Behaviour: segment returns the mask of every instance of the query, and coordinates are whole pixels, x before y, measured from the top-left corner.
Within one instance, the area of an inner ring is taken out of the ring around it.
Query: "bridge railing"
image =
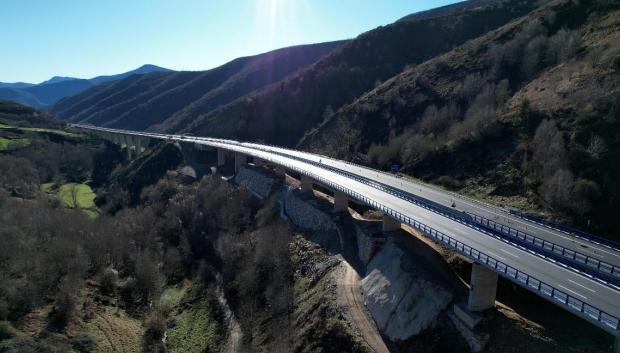
[[[615,335],[620,334],[620,320],[616,317],[586,303],[579,299],[503,262],[494,258],[483,252],[465,244],[442,232],[369,198],[362,194],[320,176],[297,167],[268,157],[260,156],[260,158],[268,160],[276,164],[282,165],[301,174],[306,175],[326,185],[344,193],[371,207],[375,208],[396,219],[416,229],[428,237],[455,250],[479,263],[488,267],[506,278],[567,309],[578,314]]]
[[[616,250],[620,249],[620,244],[593,234],[589,233],[567,226],[546,220],[542,218],[522,212],[513,210],[510,210],[509,213],[516,217],[532,222],[536,223],[542,226],[549,228],[590,241],[597,244]]]
[[[557,244],[518,230],[500,223],[472,213],[458,212],[416,195],[347,171],[305,158],[274,150],[281,150],[278,146],[252,144],[253,148],[295,159],[326,169],[368,185],[451,219],[472,227],[481,232],[480,226],[489,231],[494,235],[513,242],[520,246],[561,262],[579,271],[598,278],[605,282],[617,285],[620,278],[620,268],[577,251],[571,250]],[[183,140],[198,141],[208,141],[219,143],[233,144],[238,146],[247,148],[247,144],[233,140],[187,136],[183,136]],[[139,133],[143,135],[166,138],[173,138],[173,135],[150,133]],[[344,162],[351,165],[361,167],[353,163]],[[114,131],[114,129],[105,129],[109,131]]]
[[[495,235],[545,256],[556,260],[576,270],[598,278],[608,284],[613,284],[617,288],[620,283],[620,268],[577,251],[571,250],[557,244],[521,231],[475,214],[467,212],[458,212],[416,195],[400,190],[396,188],[338,168],[303,158],[257,146],[253,148],[273,153],[308,163],[347,177],[375,188],[436,213],[481,231],[481,227]],[[224,142],[243,146],[243,143],[227,140]]]
[[[344,193],[364,204],[379,210],[404,223],[409,225],[428,237],[455,250],[481,264],[490,268],[510,280],[567,309],[580,315],[615,335],[620,335],[620,320],[616,317],[582,301],[554,287],[487,254],[463,243],[427,225],[369,198],[362,194],[332,181],[288,163],[283,162],[269,156],[259,155],[246,147],[238,146],[243,152],[284,166],[301,174],[306,175],[320,182]],[[161,135],[153,137],[171,139],[171,136]],[[225,144],[217,142],[212,142],[216,144]],[[224,148],[230,146],[218,146]]]

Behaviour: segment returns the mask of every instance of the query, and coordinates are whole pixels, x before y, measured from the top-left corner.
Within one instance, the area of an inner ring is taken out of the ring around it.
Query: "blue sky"
[[[100,75],[124,72],[148,63],[179,70],[204,70],[218,66],[237,57],[255,54],[286,46],[352,38],[363,32],[392,22],[410,13],[457,2],[453,0],[195,0],[0,0],[0,41],[2,48],[0,55],[0,82],[24,81],[38,83],[55,75],[88,78]]]

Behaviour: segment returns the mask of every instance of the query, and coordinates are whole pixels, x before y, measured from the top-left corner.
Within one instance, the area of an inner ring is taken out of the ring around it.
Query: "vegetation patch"
[[[66,137],[74,137],[72,138],[82,137],[83,135],[62,130],[58,129],[41,128],[35,127],[21,127],[9,125],[4,124],[0,123],[0,129],[9,129],[18,130],[26,132],[49,133],[59,135]]]
[[[52,194],[56,193],[56,195],[64,207],[74,209],[78,208],[82,210],[91,218],[95,218],[99,216],[100,212],[94,202],[96,195],[89,185],[77,183],[69,183],[58,186],[55,182],[51,182],[40,184],[40,189],[48,194]]]
[[[90,187],[85,184],[70,183],[62,185],[59,189],[58,194],[59,199],[62,201],[64,206],[68,208],[79,208],[86,209],[94,207],[94,199],[96,195]]]
[[[27,138],[10,139],[2,137],[0,137],[0,151],[7,151],[20,149],[29,146],[31,141]]]
[[[86,325],[89,332],[93,335],[95,342],[95,346],[92,352],[95,353],[119,352],[126,353],[141,352],[141,341],[143,333],[143,329],[139,321],[128,317],[124,311],[110,307],[106,307],[103,311],[99,313]]]
[[[178,285],[169,287],[164,290],[160,297],[160,305],[164,307],[168,307],[172,308],[178,306],[181,301],[187,292],[190,286],[189,282]]]
[[[202,299],[181,312],[175,319],[176,325],[168,331],[167,344],[171,353],[185,353],[220,352],[225,338],[225,333],[220,322],[216,319],[217,315],[217,305],[216,300]]]

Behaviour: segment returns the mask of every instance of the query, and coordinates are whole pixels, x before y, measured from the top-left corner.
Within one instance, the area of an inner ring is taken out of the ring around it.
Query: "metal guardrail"
[[[436,213],[472,227],[480,232],[479,226],[483,227],[495,235],[514,242],[523,247],[538,252],[542,252],[542,255],[553,259],[562,262],[578,271],[584,272],[593,277],[597,277],[606,284],[611,283],[620,286],[620,269],[606,262],[591,257],[582,253],[571,250],[559,245],[472,213],[458,212],[416,195],[376,181],[340,169],[335,167],[304,158],[266,148],[258,144],[250,144],[256,149],[309,163],[342,175],[383,191]],[[181,140],[203,141],[237,145],[247,149],[247,143],[231,140],[189,136],[183,136]],[[141,135],[171,139],[175,136],[152,133],[137,133]],[[264,145],[279,150],[279,146]],[[105,129],[109,131],[116,131],[113,129]],[[358,166],[352,163],[345,162],[345,163]]]
[[[250,144],[256,149],[294,159],[323,168],[347,177],[393,195],[431,211],[474,228],[480,232],[482,227],[494,235],[510,242],[514,242],[521,247],[537,252],[541,255],[561,262],[579,272],[585,273],[600,280],[605,284],[613,284],[617,287],[620,283],[620,268],[578,252],[529,234],[478,215],[467,212],[458,212],[416,195],[353,173],[344,171],[338,168],[301,157],[269,149],[257,144]],[[215,142],[216,143],[233,144],[247,149],[247,143],[231,140],[189,136],[183,136],[182,140]],[[138,133],[139,135],[173,139],[175,135],[168,135],[152,133]],[[280,150],[278,146],[263,145]],[[112,132],[116,130],[113,129],[105,129]],[[353,165],[354,163],[344,162]]]
[[[574,268],[574,269],[598,278],[606,284],[612,283],[616,286],[620,285],[620,268],[582,253],[568,249],[562,246],[477,215],[467,212],[458,212],[413,194],[402,191],[394,187],[327,165],[300,157],[259,147],[254,148],[294,159],[323,168],[363,183],[441,215],[469,226],[473,226],[476,230],[481,231],[478,227],[482,226],[492,233],[504,239],[508,238],[525,248],[538,252],[542,252],[542,255],[552,258]],[[236,141],[225,141],[239,146],[244,144]]]
[[[415,228],[428,237],[451,248],[481,264],[486,266],[508,279],[563,307],[584,317],[610,332],[617,335],[620,331],[620,319],[584,302],[526,273],[504,263],[439,231],[371,199],[357,192],[312,173],[306,171],[289,164],[273,160],[271,158],[259,157],[287,167],[344,193],[371,207],[378,209],[396,219]]]
[[[614,250],[620,250],[620,244],[593,234],[589,233],[567,226],[549,221],[542,218],[518,211],[512,210],[507,211],[516,217],[538,224],[542,226],[562,232],[586,240],[590,241],[599,245],[607,247]]]
[[[550,256],[561,257],[571,260],[575,263],[584,265],[589,268],[596,269],[606,274],[610,274],[615,283],[620,277],[620,268],[606,262],[594,258],[579,252],[571,250],[556,244],[526,233],[474,214],[470,214],[475,222],[483,226],[493,229],[514,239],[523,242],[527,244],[531,244],[544,251]]]
[[[396,219],[415,228],[428,237],[451,248],[481,264],[497,272],[504,277],[563,307],[568,310],[576,313],[615,335],[620,334],[620,319],[584,302],[526,273],[508,265],[435,229],[369,198],[344,186],[340,185],[315,174],[304,170],[288,163],[278,161],[271,157],[259,155],[250,151],[246,151],[247,147],[240,147],[246,153],[284,166],[301,174],[306,175],[314,179],[346,194],[371,207],[378,209]],[[173,136],[146,133],[141,136],[169,139]],[[225,144],[221,142],[209,142],[216,144]],[[219,146],[226,149],[231,146]],[[114,132],[110,128],[109,132]]]

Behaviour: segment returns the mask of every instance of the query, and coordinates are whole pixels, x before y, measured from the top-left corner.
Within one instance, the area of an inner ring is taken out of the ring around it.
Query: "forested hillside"
[[[345,43],[341,41],[285,48],[254,56],[239,58],[212,70],[193,72],[154,73],[134,76],[117,81],[102,84],[72,97],[62,100],[52,107],[52,112],[70,121],[113,127],[144,130],[174,130],[186,125],[198,115],[207,113],[216,108],[252,91],[278,81],[299,69],[312,63],[328,52]]]
[[[620,5],[613,1],[593,0],[576,2],[556,1],[527,16],[416,67],[408,69],[344,107],[301,141],[300,147],[385,168],[392,163],[401,164],[403,172],[506,205],[515,205],[530,211],[547,212],[612,236],[620,231],[620,225],[613,215],[620,193],[617,181],[620,176],[616,161],[620,148],[617,136],[620,101]]]
[[[279,83],[244,97],[211,113],[199,116],[183,129],[201,135],[232,137],[244,140],[262,140],[293,147],[306,132],[331,115],[343,105],[377,86],[383,81],[400,72],[407,66],[413,66],[450,50],[454,47],[502,25],[514,18],[522,15],[533,9],[538,1],[503,1],[493,2],[473,0],[470,6],[441,17],[446,8],[424,12],[419,20],[415,14],[405,21],[400,21],[362,34],[346,45],[325,57],[310,67]]]
[[[326,265],[327,252],[305,238],[279,217],[277,195],[261,201],[243,187],[236,187],[218,177],[207,176],[200,180],[182,178],[178,167],[185,163],[177,145],[164,143],[153,145],[137,159],[129,161],[118,147],[92,136],[74,133],[49,115],[12,103],[0,103],[0,268],[0,352],[14,353],[159,352],[195,353],[233,351],[268,352],[370,352],[367,346],[336,309]]]

